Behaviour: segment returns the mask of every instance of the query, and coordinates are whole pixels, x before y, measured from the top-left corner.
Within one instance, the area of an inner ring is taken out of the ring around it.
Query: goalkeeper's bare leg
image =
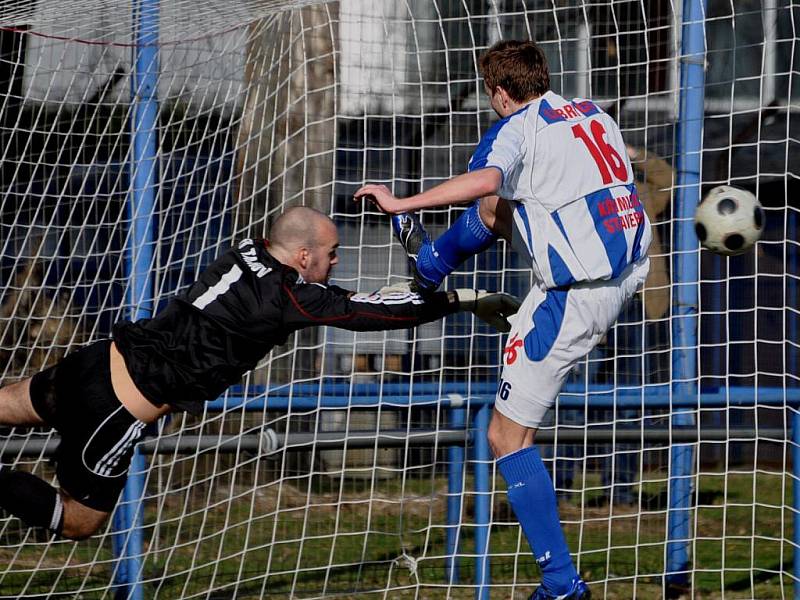
[[[110,341],[95,343],[68,356],[60,363],[30,378],[0,388],[0,425],[30,427],[45,426],[57,428],[63,438],[57,452],[57,474],[61,487],[57,488],[31,473],[0,465],[0,507],[32,526],[45,528],[62,537],[75,540],[85,539],[98,531],[108,519],[124,484],[133,443],[138,439],[145,424],[156,420],[166,409],[158,409],[144,399],[137,403],[130,393],[132,383],[120,355]]]
[[[71,497],[66,491],[55,488],[29,472],[15,470],[0,464],[0,507],[20,518],[29,525],[44,527],[63,537],[76,540],[85,539],[97,531],[108,518],[109,513],[87,507]],[[38,414],[33,407],[30,396],[31,377],[19,382],[0,388],[0,424],[11,426],[22,426],[31,427],[48,425]]]

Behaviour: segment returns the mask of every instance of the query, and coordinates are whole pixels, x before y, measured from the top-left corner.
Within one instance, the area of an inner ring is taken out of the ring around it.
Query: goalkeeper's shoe
[[[434,282],[423,276],[418,269],[418,257],[424,247],[433,245],[430,238],[417,217],[411,213],[401,213],[391,216],[391,222],[393,231],[404,249],[408,258],[408,264],[414,279],[413,290],[423,293],[431,292],[438,288],[440,282]]]
[[[542,585],[530,596],[529,600],[590,600],[591,596],[590,590],[582,579],[577,578],[572,581],[572,585],[570,589],[567,593],[559,595],[550,592]]]

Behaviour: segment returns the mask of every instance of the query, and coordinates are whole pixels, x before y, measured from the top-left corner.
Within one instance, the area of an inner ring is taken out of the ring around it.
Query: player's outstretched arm
[[[479,318],[498,331],[506,333],[510,330],[511,325],[509,318],[517,313],[521,305],[521,301],[515,296],[502,292],[495,292],[482,290],[465,289],[461,288],[446,293],[458,304],[458,311],[467,311],[472,312]],[[409,283],[404,283],[394,286],[388,286],[381,289],[378,293],[388,294],[409,292]]]
[[[502,173],[498,168],[488,167],[462,174],[455,177],[423,192],[403,199],[395,197],[385,185],[367,184],[355,192],[353,199],[357,201],[365,199],[373,203],[384,213],[391,214],[415,211],[421,209],[463,203],[487,196],[496,194],[502,184]]]
[[[333,286],[299,284],[288,290],[289,301],[283,317],[285,323],[291,330],[316,325],[327,325],[355,331],[374,331],[409,328],[442,318],[447,315],[460,311],[470,311],[500,331],[508,331],[510,327],[507,318],[516,312],[519,306],[519,300],[507,294],[472,290],[459,290],[421,295],[410,290],[407,284],[386,287],[372,293],[357,293]]]

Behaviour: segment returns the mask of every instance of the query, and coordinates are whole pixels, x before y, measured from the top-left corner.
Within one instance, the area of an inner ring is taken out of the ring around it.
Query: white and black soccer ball
[[[765,219],[764,210],[755,196],[747,190],[725,185],[720,185],[710,190],[698,205],[695,214],[695,232],[702,246],[716,253],[724,255],[737,255],[746,252],[760,237],[764,227]]]

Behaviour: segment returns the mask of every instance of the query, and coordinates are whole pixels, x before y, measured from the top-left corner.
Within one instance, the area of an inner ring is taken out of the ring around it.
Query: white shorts
[[[577,284],[566,290],[545,290],[535,287],[529,292],[516,316],[505,347],[503,358],[504,369],[496,397],[495,408],[506,417],[525,427],[538,428],[546,413],[554,404],[565,379],[574,365],[591,351],[613,325],[623,307],[644,283],[649,267],[649,258],[645,258],[629,266],[617,279]]]

